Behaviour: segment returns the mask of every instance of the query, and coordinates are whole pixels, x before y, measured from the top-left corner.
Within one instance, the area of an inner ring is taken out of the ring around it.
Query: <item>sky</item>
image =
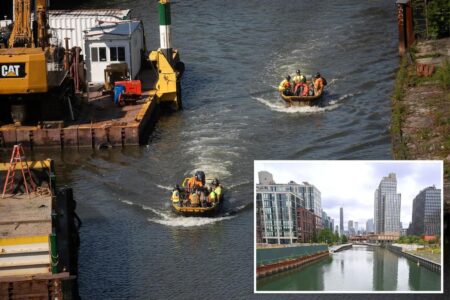
[[[267,171],[272,173],[275,183],[286,183],[293,181],[300,183],[305,181],[315,186],[320,190],[322,199],[322,209],[335,220],[335,225],[339,225],[339,209],[343,206],[344,214],[344,228],[347,229],[348,221],[352,220],[359,223],[359,228],[365,229],[367,219],[373,218],[374,212],[374,193],[383,177],[395,172],[397,179],[397,193],[401,193],[401,220],[403,228],[407,228],[412,219],[412,203],[415,196],[424,188],[434,185],[441,190],[443,185],[442,161],[436,161],[255,161],[255,183],[259,183],[258,171]]]

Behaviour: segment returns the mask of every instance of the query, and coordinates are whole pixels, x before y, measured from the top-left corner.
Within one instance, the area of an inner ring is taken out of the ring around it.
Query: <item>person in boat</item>
[[[189,197],[190,203],[191,208],[192,207],[198,207],[200,203],[200,192],[198,191],[192,191]]]
[[[199,197],[200,203],[202,207],[207,207],[208,205],[208,194],[209,192],[207,188],[205,187],[203,187],[199,189],[200,195],[199,193]]]
[[[182,200],[180,196],[180,188],[178,184],[177,184],[173,190],[172,193],[172,201],[174,205],[182,206]]]
[[[293,79],[294,85],[294,95],[299,96],[302,92],[302,84],[304,78],[306,78],[302,75],[300,70],[298,70],[297,69],[296,74]]]
[[[290,75],[287,75],[285,79],[281,82],[278,88],[279,91],[288,96],[291,95],[292,95],[292,90],[291,79]]]
[[[314,79],[314,87],[316,95],[319,91],[323,90],[324,86],[327,84],[325,78],[323,78],[319,72],[317,72]]]
[[[296,95],[299,96],[308,96],[309,91],[309,87],[305,77],[304,76],[301,83],[301,87],[299,88],[300,92]]]
[[[187,187],[189,191],[192,191],[196,189],[204,186],[205,176],[203,171],[197,171],[194,176],[189,179],[187,183]]]
[[[314,86],[314,85],[311,81],[309,84],[309,89],[308,96],[313,96],[315,95]]]
[[[216,178],[215,177],[212,181],[213,190],[215,193],[218,202],[220,200],[222,196],[222,188],[218,179]]]
[[[214,206],[214,204],[215,204],[217,200],[217,196],[214,190],[212,189],[214,188],[210,188],[210,192],[208,197],[208,201],[210,206]]]

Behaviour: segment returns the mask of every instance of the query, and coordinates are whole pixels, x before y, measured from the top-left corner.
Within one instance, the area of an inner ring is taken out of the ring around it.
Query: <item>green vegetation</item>
[[[393,97],[392,115],[391,126],[391,131],[393,142],[394,151],[396,159],[408,159],[408,153],[406,145],[402,139],[401,129],[404,117],[405,107],[402,102],[405,95],[405,90],[406,82],[408,78],[408,63],[406,54],[402,59],[396,78],[396,82]]]
[[[346,236],[344,234],[341,239],[341,243],[344,244],[348,242],[348,240]]]
[[[335,244],[341,242],[340,239],[339,235],[337,232],[333,233],[332,230],[328,229],[322,229],[318,234],[314,233],[313,235],[312,242],[317,243],[326,243],[330,245]]]
[[[431,38],[440,38],[450,36],[450,0],[433,0],[428,3],[427,7],[427,11],[429,32]]]
[[[437,70],[435,74],[435,76],[444,90],[449,90],[450,88],[450,61],[448,60],[446,60],[444,64],[439,68]]]
[[[409,235],[410,236],[402,236],[395,242],[402,244],[418,244],[422,245],[425,244],[425,241],[421,239],[421,238],[417,236],[413,236]]]
[[[422,238],[418,236],[409,235],[407,236],[401,236],[397,241],[397,243],[404,244],[414,244],[425,245],[429,245],[430,246],[426,248],[432,249],[430,248],[440,248],[440,238],[438,235],[436,239],[428,241],[423,240]]]

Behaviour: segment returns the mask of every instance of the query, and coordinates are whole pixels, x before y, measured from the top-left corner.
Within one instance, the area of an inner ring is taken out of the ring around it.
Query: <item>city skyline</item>
[[[442,163],[438,161],[328,161],[255,161],[255,174],[261,171],[267,171],[273,174],[274,182],[279,183],[286,183],[292,180],[301,183],[305,181],[316,186],[322,192],[322,208],[332,218],[340,220],[340,207],[344,207],[344,230],[348,230],[348,221],[358,222],[360,229],[365,229],[367,220],[373,219],[374,210],[373,193],[378,186],[382,178],[390,173],[396,173],[397,179],[398,191],[402,196],[401,214],[400,219],[404,227],[407,228],[412,218],[412,202],[416,195],[423,189],[433,185],[442,190]],[[254,182],[258,182],[257,175]]]

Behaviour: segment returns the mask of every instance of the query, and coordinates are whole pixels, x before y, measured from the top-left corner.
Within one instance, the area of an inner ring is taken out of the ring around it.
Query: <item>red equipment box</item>
[[[141,81],[139,80],[133,80],[129,81],[117,81],[115,82],[115,86],[121,85],[125,87],[125,94],[136,95],[141,96],[142,92]]]

